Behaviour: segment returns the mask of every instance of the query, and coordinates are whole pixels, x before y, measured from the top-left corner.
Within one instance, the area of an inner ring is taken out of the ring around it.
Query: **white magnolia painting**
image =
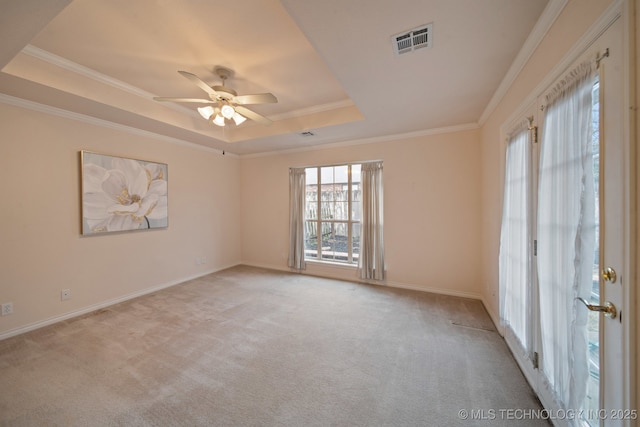
[[[82,235],[145,229],[163,228],[168,226],[168,201],[167,197],[168,187],[167,164],[164,164],[104,155],[85,151],[81,151],[82,179],[82,214],[83,218]]]

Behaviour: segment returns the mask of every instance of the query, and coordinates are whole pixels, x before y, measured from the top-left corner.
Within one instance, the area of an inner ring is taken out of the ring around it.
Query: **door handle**
[[[587,302],[584,298],[579,297],[575,299],[580,301],[591,311],[601,312],[605,314],[606,317],[615,318],[617,317],[617,310],[614,304],[608,301],[605,301],[604,305],[593,305]]]

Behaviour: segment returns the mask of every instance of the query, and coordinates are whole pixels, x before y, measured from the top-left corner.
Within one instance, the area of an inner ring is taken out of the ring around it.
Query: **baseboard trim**
[[[409,284],[398,282],[393,282],[387,281],[384,283],[379,285],[383,286],[387,286],[395,288],[407,289],[412,290],[445,295],[466,298],[478,300],[482,300],[481,296],[482,295],[470,292],[446,289],[435,287],[425,287]],[[368,283],[367,281],[362,283]]]
[[[291,272],[290,269],[280,266],[240,262],[186,277],[179,280],[168,282],[98,303],[43,320],[0,333],[0,340],[2,340],[25,333],[98,310],[164,289],[217,272],[240,265],[278,271]],[[310,274],[306,272],[299,273],[336,280],[341,280],[377,286],[404,289],[423,292],[480,300],[486,309],[488,306],[480,294],[469,292],[432,287],[426,287],[399,282],[387,281],[380,283],[363,281],[356,278],[350,279],[337,276]],[[487,309],[490,316],[496,327],[500,330],[499,325],[493,313]]]
[[[127,294],[123,296],[111,299],[59,315],[42,320],[0,333],[0,341],[12,337],[19,335],[63,321],[93,312],[123,302],[177,285],[220,271],[239,265],[237,262],[236,264],[230,265],[200,273],[177,280],[150,287],[145,289]]]
[[[333,276],[329,275],[312,274],[305,271],[295,273],[335,280],[342,280],[378,286],[382,286],[419,291],[438,294],[466,298],[480,300],[482,301],[482,296],[479,294],[470,292],[446,289],[435,287],[427,287],[404,283],[400,282],[388,281],[381,283],[370,281],[359,280],[357,277],[351,278],[347,278],[337,275]],[[250,263],[251,262],[243,262],[242,265],[279,271],[293,271],[289,269],[281,266]]]
[[[489,305],[485,299],[486,298],[482,297],[481,300],[495,327],[499,334],[503,337],[504,337],[504,328],[500,320],[499,316],[496,315],[493,311],[489,309]]]

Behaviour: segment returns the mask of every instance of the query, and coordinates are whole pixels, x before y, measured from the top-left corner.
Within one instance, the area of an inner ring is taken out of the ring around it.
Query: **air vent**
[[[412,52],[419,49],[432,47],[432,24],[428,24],[393,36],[392,37],[392,43],[395,55],[400,55]]]

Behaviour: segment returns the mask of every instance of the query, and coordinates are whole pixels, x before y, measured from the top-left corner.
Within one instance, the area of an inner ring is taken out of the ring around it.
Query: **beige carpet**
[[[298,275],[240,266],[0,342],[0,424],[11,426],[205,426],[443,426],[472,425],[549,425],[543,421],[483,420],[461,420],[459,410],[488,410],[541,408],[479,301]]]

